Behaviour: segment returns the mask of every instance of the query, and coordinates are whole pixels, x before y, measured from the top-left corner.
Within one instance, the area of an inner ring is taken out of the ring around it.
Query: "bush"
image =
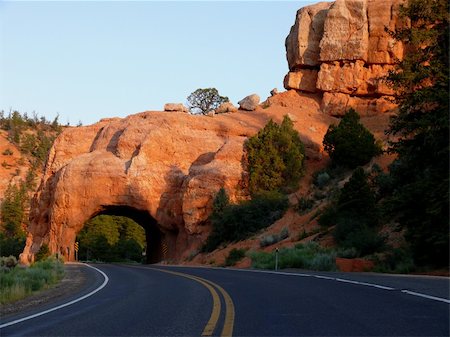
[[[329,155],[335,165],[342,165],[350,168],[354,168],[358,166],[367,164],[374,156],[381,154],[382,151],[380,145],[376,143],[373,135],[359,122],[360,118],[356,110],[350,109],[342,119],[338,126],[332,124],[328,129],[323,141],[324,149]]]
[[[313,181],[316,186],[322,189],[324,187],[327,185],[331,178],[329,174],[329,173],[323,171],[321,172],[316,172],[318,173],[314,175],[314,181]]]
[[[248,139],[245,144],[248,160],[249,182],[249,188],[252,195],[273,191],[284,192],[289,192],[295,190],[298,186],[299,180],[303,173],[304,147],[288,116],[285,116],[281,125],[276,124],[271,120],[254,136]]]
[[[233,248],[229,253],[225,260],[225,266],[232,266],[234,265],[243,258],[245,257],[245,255],[246,249],[239,249]]]
[[[4,150],[2,154],[6,156],[10,156],[13,155],[13,151],[11,149],[7,148],[8,149]]]
[[[17,266],[9,271],[0,268],[0,303],[3,304],[15,301],[25,297],[33,292],[47,287],[59,281],[64,275],[64,268],[62,262],[53,258],[34,263],[30,268],[22,268]]]
[[[36,261],[40,261],[46,259],[51,255],[50,252],[48,245],[44,243],[40,248],[38,252],[35,257]]]
[[[324,271],[332,271],[336,270],[335,260],[336,254],[334,251],[320,247],[317,243],[311,242],[305,244],[299,244],[292,248],[283,248],[279,250],[279,269],[290,268],[297,268]],[[252,267],[258,269],[274,269],[275,265],[275,253],[255,252],[251,252],[249,255],[252,260]]]
[[[289,232],[287,228],[283,228],[279,234],[270,235],[262,237],[260,241],[260,247],[264,247],[269,246],[276,243],[281,241],[289,237]]]
[[[314,205],[314,200],[304,197],[300,197],[302,198],[298,199],[298,203],[296,207],[296,209],[299,214],[303,214],[307,211],[311,209]]]
[[[279,193],[273,192],[262,194],[249,201],[245,201],[235,205],[229,205],[224,207],[222,212],[213,211],[210,219],[213,226],[212,232],[202,248],[202,251],[211,252],[224,242],[230,242],[239,241],[247,238],[252,234],[263,228],[268,226],[283,216],[288,207],[288,197]]]
[[[3,270],[10,270],[16,266],[18,262],[15,256],[4,256],[0,257],[0,268]]]
[[[330,204],[322,213],[318,220],[319,224],[324,227],[336,226],[333,234],[336,241],[342,248],[353,248],[357,250],[359,255],[363,256],[381,250],[384,246],[384,239],[378,235],[377,230],[379,216],[376,204],[374,193],[369,185],[367,176],[362,168],[358,168],[353,173],[351,177],[341,190],[338,200]]]

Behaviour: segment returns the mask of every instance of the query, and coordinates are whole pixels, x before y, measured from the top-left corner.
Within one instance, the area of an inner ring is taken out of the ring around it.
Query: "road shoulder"
[[[35,293],[21,300],[0,306],[0,312],[2,317],[2,321],[12,316],[30,311],[33,311],[41,307],[49,305],[55,302],[61,302],[83,291],[91,280],[90,270],[81,264],[64,264],[65,274],[61,281],[47,289]]]

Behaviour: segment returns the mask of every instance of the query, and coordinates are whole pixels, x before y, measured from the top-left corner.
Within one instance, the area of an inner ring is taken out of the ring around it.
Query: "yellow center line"
[[[222,294],[226,308],[223,328],[221,333],[221,337],[232,337],[235,317],[235,311],[234,304],[229,294],[219,285],[209,280],[192,275],[168,270],[155,268],[146,268],[134,266],[132,267],[136,268],[149,269],[171,274],[193,280],[205,286],[211,293],[213,300],[213,306],[210,318],[205,327],[202,333],[202,336],[212,336],[218,322],[221,310],[221,302],[216,289]]]
[[[217,325],[218,320],[220,315],[221,308],[221,304],[219,296],[217,292],[213,287],[208,281],[198,277],[187,274],[171,271],[154,268],[151,269],[155,270],[175,275],[183,277],[199,282],[209,290],[212,296],[213,300],[213,307],[210,318],[205,327],[203,331],[201,336],[212,336],[213,332]],[[230,334],[226,336],[231,336]]]

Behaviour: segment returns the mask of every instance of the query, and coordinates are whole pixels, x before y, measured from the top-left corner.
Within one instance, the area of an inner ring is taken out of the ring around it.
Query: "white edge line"
[[[38,317],[74,304],[83,300],[91,296],[99,291],[105,287],[109,281],[108,276],[102,271],[94,267],[87,264],[82,264],[95,270],[101,274],[104,278],[104,282],[98,288],[83,296],[71,301],[44,311],[19,319],[9,322],[0,325],[0,329],[13,325]]]
[[[274,271],[266,270],[244,269],[227,268],[209,267],[208,269],[228,270],[232,271],[261,273],[274,274],[290,276],[311,277],[320,279],[331,280],[339,282],[355,284],[365,286],[367,286],[390,291],[395,290],[395,288],[385,286],[376,284],[356,281],[345,279],[312,274],[298,273],[291,273]],[[401,292],[411,295],[429,299],[446,303],[450,304],[450,300],[425,294],[415,292],[407,290],[401,290]],[[173,266],[171,267],[190,268],[199,268],[196,266]]]
[[[449,300],[442,298],[428,295],[411,291],[407,290],[402,290],[401,292],[411,295],[425,298],[433,300],[438,301],[444,302],[450,304],[450,300]]]

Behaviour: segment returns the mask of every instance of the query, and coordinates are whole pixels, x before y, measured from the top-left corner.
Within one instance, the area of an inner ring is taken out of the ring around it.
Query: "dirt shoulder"
[[[65,264],[65,274],[62,280],[58,283],[47,289],[35,293],[21,300],[8,304],[0,305],[0,313],[2,317],[13,315],[34,309],[39,306],[62,300],[78,293],[85,288],[88,281],[88,273],[87,268],[80,264]]]

